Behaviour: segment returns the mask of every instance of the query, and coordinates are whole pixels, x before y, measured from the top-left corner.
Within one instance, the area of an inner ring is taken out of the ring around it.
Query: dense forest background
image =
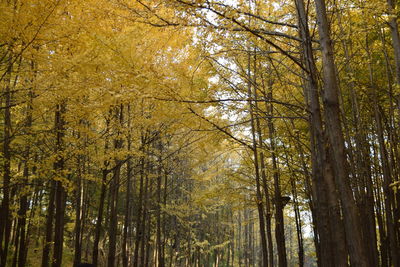
[[[176,266],[265,266],[352,266],[357,267],[400,266],[400,126],[400,39],[398,30],[399,2],[394,0],[94,0],[1,0],[0,5],[0,175],[0,266],[40,266],[45,267],[76,266],[83,261],[97,266],[169,267]]]

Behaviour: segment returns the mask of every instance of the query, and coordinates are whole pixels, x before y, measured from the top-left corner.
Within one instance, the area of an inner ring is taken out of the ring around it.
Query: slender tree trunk
[[[360,197],[359,209],[363,218],[365,218],[363,225],[363,230],[364,240],[368,240],[367,244],[369,261],[375,266],[379,266],[376,232],[376,227],[374,211],[374,201],[372,180],[370,168],[371,164],[370,159],[370,148],[365,133],[363,132],[366,126],[361,117],[358,98],[356,90],[356,85],[353,79],[346,83],[346,85],[350,90],[350,97],[353,125],[352,125],[355,132],[355,138],[354,136],[356,150],[354,151],[355,157],[353,177],[357,178],[357,187],[360,187],[359,193]],[[351,63],[350,53],[351,43],[343,39],[342,44],[345,57],[345,66],[347,73],[354,73]],[[342,23],[341,16],[338,12],[338,19],[342,29]]]
[[[394,0],[387,0],[389,8],[389,13],[391,16],[389,23],[392,39],[392,44],[395,62],[395,67],[396,71],[395,73],[397,85],[400,85],[400,40],[398,20],[398,11],[395,9],[398,9],[398,3]],[[400,247],[400,204],[400,192],[396,192],[395,197],[396,201],[396,205],[393,207],[394,211],[393,218],[395,223],[397,240],[397,244],[394,246]],[[393,96],[396,98],[398,107],[398,112],[400,115],[400,94]],[[400,256],[396,255],[397,264],[400,264]],[[397,165],[397,170],[399,164],[395,164]],[[397,150],[396,146],[393,147]],[[397,126],[400,126],[399,122]]]
[[[318,238],[318,233],[316,225],[317,221],[316,216],[316,211],[314,207],[314,201],[312,193],[311,184],[310,174],[305,159],[304,153],[302,148],[301,145],[299,135],[298,137],[298,133],[296,137],[297,141],[296,143],[297,147],[297,151],[299,152],[301,164],[305,177],[305,183],[306,195],[309,202],[309,208],[311,212],[312,222],[313,232],[314,238],[313,238],[315,250],[317,258],[317,266],[321,266],[321,257],[320,246]]]
[[[133,267],[138,267],[139,261],[139,248],[143,235],[141,224],[142,220],[143,199],[144,183],[144,165],[145,165],[143,156],[142,158],[141,156],[140,163],[140,183],[139,188],[138,207],[136,225],[136,235],[134,252]]]
[[[1,210],[0,217],[2,218],[0,221],[0,255],[1,257],[0,262],[2,266],[6,265],[8,253],[11,230],[10,198],[11,162],[11,150],[10,146],[11,142],[11,86],[12,58],[10,57],[4,80],[5,81],[4,98],[4,119],[3,152],[3,196],[1,206]]]
[[[128,250],[129,252],[128,243],[128,229],[130,228],[131,222],[130,218],[131,216],[131,210],[130,206],[131,198],[132,168],[132,161],[129,159],[127,163],[127,181],[126,198],[125,211],[126,211],[125,215],[124,224],[123,234],[122,251],[122,257],[123,267],[128,267],[129,263]],[[128,141],[128,151],[130,151],[131,146],[131,142],[129,139]]]
[[[395,208],[394,192],[391,190],[390,185],[392,182],[392,178],[391,169],[389,162],[389,158],[387,148],[386,148],[379,103],[378,102],[378,96],[377,91],[374,80],[374,75],[371,62],[371,57],[369,48],[368,43],[368,37],[367,35],[366,40],[367,47],[366,48],[369,59],[369,69],[370,83],[373,94],[372,93],[374,108],[374,114],[376,126],[376,133],[378,138],[379,150],[380,158],[382,163],[383,179],[383,188],[385,195],[384,201],[385,205],[386,223],[391,259],[394,266],[399,266],[400,262],[398,254],[399,249],[396,231],[396,223],[392,211],[392,206],[394,210]]]
[[[92,264],[96,267],[100,265],[98,263],[99,245],[102,229],[102,225],[104,209],[105,200],[106,196],[107,185],[107,176],[108,172],[106,168],[107,164],[106,163],[102,172],[101,191],[99,202],[98,212],[95,229],[95,234],[93,247],[92,260]],[[106,146],[106,151],[107,149],[107,144]]]
[[[146,172],[145,177],[145,181],[143,197],[143,214],[141,218],[140,217],[141,221],[140,227],[141,225],[140,231],[142,235],[140,247],[140,266],[145,266],[146,257],[145,250],[147,243],[147,237],[146,226],[151,223],[146,220],[148,216],[148,202],[149,176],[149,163],[150,165],[149,161],[145,170]]]
[[[260,165],[261,169],[260,169],[264,194],[266,203],[266,231],[268,246],[268,262],[270,267],[274,266],[273,256],[273,247],[272,232],[271,221],[272,217],[271,206],[270,200],[271,201],[267,180],[265,163],[264,152],[263,150],[265,147],[263,140],[263,137],[260,123],[259,116],[256,116],[256,120],[257,136],[260,149]],[[257,91],[256,84],[257,86],[256,74],[255,70],[254,85],[254,91],[253,89],[254,98],[257,100],[258,96],[257,95]],[[257,111],[259,110],[258,101],[255,100],[254,104]],[[256,56],[254,59],[254,68],[256,71]]]
[[[376,124],[376,128],[379,146],[379,150],[380,158],[382,163],[383,177],[383,188],[385,195],[384,202],[385,200],[385,207],[386,221],[387,233],[389,240],[389,245],[391,257],[392,262],[395,267],[400,266],[399,258],[398,254],[399,250],[396,232],[394,219],[392,209],[395,206],[394,193],[390,187],[391,182],[392,184],[391,172],[388,161],[388,155],[384,139],[383,129],[382,124],[379,106],[377,102],[377,97],[376,90],[374,84],[371,84],[374,92],[373,96],[375,120]],[[371,82],[374,80],[371,78]]]
[[[55,181],[51,181],[50,183],[49,181],[50,187],[50,189],[48,205],[47,209],[46,228],[46,233],[45,238],[42,255],[42,262],[41,266],[44,267],[48,267],[49,265],[50,253],[51,249],[51,245],[53,238],[53,227],[54,211],[55,204],[54,206],[55,197],[56,183]]]
[[[120,176],[121,162],[117,162],[114,171],[112,180],[112,184],[110,186],[110,194],[111,198],[110,203],[110,211],[109,236],[109,245],[108,258],[107,263],[108,261],[108,267],[114,267],[116,260],[116,249],[118,229],[117,228],[118,219],[117,217],[118,211],[117,206],[118,208],[118,202],[119,184]]]
[[[254,113],[253,108],[253,104],[251,100],[252,96],[250,70],[250,56],[249,54],[248,71],[248,101],[251,123],[252,148],[253,155],[254,159],[254,163],[256,184],[256,202],[259,218],[259,226],[260,230],[262,251],[263,259],[263,266],[268,266],[268,254],[266,236],[265,230],[264,211],[261,189],[259,167],[259,163],[257,147],[257,143],[256,134]]]
[[[166,220],[166,212],[163,211],[162,214],[162,237],[163,235],[162,244],[162,250],[163,260],[165,261],[166,254],[165,253],[165,248],[167,241],[167,232],[166,225],[167,221]],[[168,174],[166,170],[164,170],[164,179],[163,198],[163,206],[166,207],[167,201],[167,189],[169,188],[168,185]]]
[[[26,223],[27,219],[28,203],[28,196],[26,192],[21,196],[19,203],[18,219],[19,233],[19,242],[18,263],[18,267],[22,267],[26,265],[27,249],[28,251],[27,242],[27,230]],[[22,188],[24,189],[28,186],[29,172],[29,168],[28,164],[30,156],[30,143],[25,146],[23,165],[24,163]],[[32,108],[33,94],[32,89],[29,89],[29,99],[28,104],[26,110],[26,124],[25,122],[26,132],[29,134],[31,130],[32,122]],[[32,69],[34,66],[32,62]]]
[[[156,236],[157,240],[156,244],[157,248],[158,264],[159,267],[165,267],[164,259],[162,251],[163,243],[162,245],[161,228],[161,191],[162,173],[162,143],[160,139],[159,144],[159,152],[160,154],[158,159],[158,163],[157,184],[157,208],[156,213],[157,223]]]
[[[55,204],[55,218],[54,235],[54,239],[53,260],[52,267],[61,267],[62,261],[63,248],[64,234],[64,220],[65,212],[66,192],[62,181],[58,180],[56,181]],[[55,117],[56,139],[57,137],[56,146],[56,151],[57,159],[54,166],[55,171],[57,176],[64,177],[61,173],[64,169],[64,158],[62,155],[64,148],[64,140],[65,122],[63,117],[65,113],[65,103],[57,105]]]
[[[122,160],[116,158],[115,162],[115,166],[113,172],[113,176],[111,181],[110,190],[110,213],[109,236],[109,240],[108,263],[107,267],[114,267],[116,262],[116,251],[118,228],[117,226],[118,222],[118,198],[119,194],[120,174],[121,170]],[[119,121],[118,126],[122,128],[123,118],[123,106],[122,103],[119,107],[115,107],[115,119]],[[117,151],[121,149],[123,145],[123,141],[121,136],[120,130],[118,130],[117,136],[114,142],[114,149]]]
[[[128,267],[129,263],[129,256],[128,239],[129,231],[131,223],[131,202],[132,170],[132,160],[129,158],[127,162],[127,172],[126,191],[125,214],[123,231],[122,250],[122,267]],[[128,126],[127,149],[130,153],[131,149],[132,140],[131,131],[131,112],[130,105],[128,105],[127,108]]]
[[[238,212],[238,232],[237,236],[238,242],[237,248],[238,246],[238,263],[239,267],[243,266],[242,265],[242,231],[242,220],[241,215],[242,213],[240,209]]]
[[[147,213],[146,221],[148,222],[146,226],[146,236],[145,241],[146,239],[145,246],[145,261],[143,266],[145,267],[149,267],[150,261],[151,249],[152,247],[150,243],[151,233],[151,214],[148,210],[146,213]],[[153,192],[153,189],[151,185],[150,188],[149,192]],[[149,210],[149,208],[146,209]],[[156,249],[155,250],[156,252]]]
[[[98,267],[99,245],[102,229],[102,223],[103,219],[104,207],[106,197],[107,185],[107,178],[108,172],[107,168],[109,164],[109,163],[106,159],[103,163],[102,175],[101,186],[101,195],[100,195],[98,211],[95,229],[95,233],[93,245],[92,260],[92,264],[96,267]],[[105,140],[104,151],[104,153],[108,153],[108,140]],[[107,131],[105,132],[108,132],[109,123],[107,120]]]
[[[284,206],[281,193],[279,171],[276,154],[275,131],[273,121],[272,123],[273,109],[272,100],[268,112],[268,123],[269,135],[271,154],[272,163],[272,167],[274,182],[274,199],[276,211],[275,216],[275,232],[276,242],[278,251],[279,267],[287,267],[287,260],[285,240],[284,224],[284,220],[283,211]],[[273,99],[272,88],[272,84],[269,85],[268,99],[271,100]]]
[[[82,227],[81,229],[82,223],[82,210],[83,198],[82,177],[82,161],[81,156],[79,156],[77,164],[78,171],[77,184],[77,189],[75,195],[76,195],[76,199],[75,230],[74,228],[75,234],[75,246],[74,261],[74,265],[75,267],[81,262],[82,248],[81,238],[82,232]]]

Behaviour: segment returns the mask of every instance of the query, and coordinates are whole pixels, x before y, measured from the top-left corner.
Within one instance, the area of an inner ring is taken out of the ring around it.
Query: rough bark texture
[[[327,131],[333,154],[333,166],[337,188],[338,189],[342,205],[347,244],[349,251],[351,266],[372,266],[367,257],[361,231],[361,224],[359,214],[352,193],[350,185],[343,133],[341,128],[340,113],[338,94],[339,91],[336,76],[334,59],[329,30],[329,24],[327,19],[325,1],[323,0],[315,0],[316,9],[320,39],[320,43],[322,51],[323,69],[324,91],[323,99]]]

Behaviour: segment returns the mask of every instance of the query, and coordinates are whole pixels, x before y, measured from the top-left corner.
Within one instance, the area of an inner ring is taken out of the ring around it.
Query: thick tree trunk
[[[315,0],[316,10],[318,22],[318,27],[322,52],[323,69],[324,91],[323,104],[324,102],[327,131],[333,154],[333,167],[337,186],[342,204],[346,237],[350,258],[351,265],[356,266],[373,266],[368,260],[366,251],[362,236],[360,218],[351,190],[347,163],[343,133],[341,127],[339,101],[338,96],[339,90],[336,78],[336,70],[330,36],[325,4],[325,0]]]
[[[319,88],[317,78],[317,71],[312,48],[311,39],[308,27],[306,12],[303,0],[296,0],[296,4],[299,21],[299,27],[300,35],[303,41],[302,49],[303,57],[307,71],[307,77],[305,93],[306,101],[310,111],[309,127],[310,127],[312,172],[313,182],[312,190],[314,208],[316,215],[315,225],[317,227],[320,255],[319,259],[321,266],[346,266],[347,262],[347,255],[345,247],[345,237],[341,225],[340,210],[329,157],[330,152],[326,144],[322,123],[321,109],[319,102]]]

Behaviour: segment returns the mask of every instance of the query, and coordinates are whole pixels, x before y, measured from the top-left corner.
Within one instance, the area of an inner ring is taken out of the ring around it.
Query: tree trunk
[[[266,231],[268,246],[268,262],[270,267],[274,266],[273,253],[272,227],[271,226],[272,213],[271,210],[271,202],[270,204],[271,199],[267,182],[267,181],[264,152],[265,146],[263,141],[263,137],[260,123],[259,116],[256,116],[256,124],[257,132],[258,144],[260,148],[260,165],[261,169],[260,169],[264,194],[266,203],[265,211],[266,215]],[[257,86],[256,73],[256,56],[254,56],[254,71],[255,75],[254,80],[254,89],[253,91],[254,99],[257,100],[258,96],[257,95],[257,91],[256,84]],[[254,105],[257,112],[259,109],[258,105],[258,101],[255,101]],[[267,267],[269,266],[264,266]]]
[[[0,262],[2,266],[6,266],[7,258],[8,254],[11,229],[10,199],[10,194],[11,166],[11,150],[10,146],[11,140],[11,86],[12,58],[10,57],[7,69],[5,75],[5,84],[4,95],[5,99],[4,104],[5,105],[4,112],[4,117],[3,156],[3,196],[1,206],[1,210],[0,217],[2,218],[0,221]]]
[[[256,131],[255,126],[255,122],[252,99],[251,83],[250,70],[250,55],[249,53],[248,64],[248,77],[247,75],[248,83],[248,102],[250,115],[251,125],[252,149],[254,160],[253,159],[255,171],[256,189],[256,203],[258,212],[259,220],[259,226],[260,230],[262,251],[263,259],[263,266],[268,266],[268,256],[266,236],[265,230],[264,211],[261,189],[259,167],[259,163],[257,147]]]
[[[107,187],[107,178],[108,172],[107,167],[109,163],[106,159],[103,163],[102,175],[101,186],[101,195],[100,195],[98,211],[95,229],[95,233],[93,245],[92,260],[92,264],[96,267],[98,266],[99,243],[100,241],[102,229],[102,225],[104,209]],[[104,149],[104,153],[108,153],[108,140],[105,140]],[[108,127],[109,125],[107,121],[107,128],[106,132],[108,132]]]
[[[65,203],[66,201],[66,192],[62,181],[58,180],[56,181],[55,204],[55,215],[54,238],[53,260],[52,267],[61,267],[63,250],[64,230]],[[65,103],[57,105],[57,109],[55,115],[56,143],[56,152],[57,158],[54,167],[55,173],[60,177],[64,177],[61,173],[64,169],[64,158],[62,155],[64,148],[64,140],[65,122],[63,117],[65,113]]]
[[[54,208],[55,207],[54,203],[55,197],[56,183],[55,181],[51,181],[50,183],[49,181],[50,187],[50,189],[48,205],[47,209],[46,228],[46,233],[45,238],[42,255],[42,262],[41,266],[44,267],[48,267],[49,265],[50,254],[52,239],[53,241],[53,230]]]
[[[287,260],[285,240],[284,224],[284,220],[283,211],[284,206],[281,193],[279,171],[276,154],[275,133],[274,125],[272,121],[273,111],[272,100],[268,111],[268,123],[269,135],[271,154],[272,163],[272,167],[274,182],[274,199],[276,211],[275,216],[275,234],[277,247],[278,251],[279,267],[287,267]],[[269,85],[268,99],[271,100],[273,99],[272,88],[272,84]]]
[[[19,216],[18,220],[18,224],[20,228],[20,238],[18,260],[18,267],[23,267],[26,265],[26,261],[28,248],[27,244],[28,234],[26,227],[27,212],[29,207],[28,202],[28,197],[26,193],[24,193],[20,200]],[[28,179],[30,174],[29,172],[29,168],[28,164],[30,156],[30,143],[25,146],[24,158],[23,183],[23,188],[28,187]],[[27,112],[26,119],[26,132],[30,133],[32,125],[32,104],[34,95],[33,94],[32,88],[30,88],[28,93],[29,99],[26,112]],[[34,65],[35,64],[31,63],[32,69],[34,69]]]
[[[310,116],[309,120],[311,152],[312,170],[313,183],[312,187],[313,203],[315,214],[314,224],[318,233],[318,243],[316,248],[320,253],[319,259],[321,266],[346,266],[347,262],[347,255],[345,249],[344,242],[345,238],[342,232],[341,222],[335,186],[333,180],[331,165],[328,156],[330,152],[327,148],[322,122],[321,110],[319,102],[319,88],[317,78],[317,71],[312,48],[311,39],[308,27],[307,17],[303,0],[296,0],[296,4],[299,23],[299,30],[303,43],[302,47],[303,59],[305,63],[307,71],[307,78],[305,90],[306,103],[310,111]],[[331,222],[330,218],[334,219]]]
[[[140,179],[139,190],[138,207],[136,221],[136,232],[134,252],[133,267],[137,267],[139,263],[139,249],[140,243],[142,239],[143,233],[141,232],[142,226],[141,228],[142,217],[143,201],[144,181],[144,167],[145,163],[143,157],[141,157],[140,162]],[[142,144],[144,143],[143,141]]]
[[[327,131],[333,154],[333,167],[336,178],[336,182],[342,204],[346,237],[350,258],[351,266],[372,266],[366,255],[366,250],[363,242],[361,230],[361,224],[358,211],[352,193],[350,185],[343,133],[341,127],[339,101],[338,96],[339,90],[336,78],[336,71],[333,52],[329,30],[329,26],[326,13],[325,0],[315,0],[316,9],[322,54],[323,69],[324,91],[323,104],[324,102]]]
[[[108,263],[107,267],[114,267],[116,262],[116,249],[118,229],[117,224],[118,226],[118,201],[120,178],[121,166],[123,162],[119,159],[115,159],[115,166],[113,172],[113,176],[111,181],[110,190],[110,213],[109,236],[109,240]],[[115,107],[115,119],[119,121],[118,126],[122,128],[123,118],[123,106],[122,103],[119,107]],[[118,130],[116,138],[114,141],[114,149],[117,151],[121,149],[123,145],[123,141],[121,136],[120,130]]]
[[[128,267],[129,263],[128,250],[129,252],[128,243],[128,229],[130,228],[131,222],[130,218],[131,216],[131,207],[130,209],[131,197],[132,169],[132,161],[129,159],[127,163],[127,180],[126,199],[125,212],[124,227],[123,232],[122,253],[122,262],[123,267]],[[130,151],[131,142],[128,139],[128,151]]]
[[[161,193],[162,171],[162,142],[160,139],[159,144],[159,152],[160,154],[158,159],[158,163],[157,184],[157,206],[156,215],[157,223],[156,236],[157,240],[156,241],[158,261],[158,266],[161,267],[165,267],[165,266],[162,247],[163,247],[161,234],[161,204],[162,206],[161,197]]]
[[[82,162],[81,156],[78,156],[77,169],[78,167],[77,187],[75,195],[76,195],[76,203],[75,226],[74,230],[75,234],[75,242],[74,263],[74,267],[75,267],[81,262],[82,248],[81,238],[82,232],[81,225],[82,227],[82,210],[83,198],[82,177]]]
[[[102,172],[101,191],[99,202],[98,212],[95,229],[95,234],[93,247],[92,260],[92,264],[96,267],[100,264],[98,264],[99,244],[101,235],[104,209],[105,200],[106,196],[107,185],[107,176],[108,172],[106,169],[107,164],[106,163]],[[106,146],[106,151],[107,149],[107,144]]]
[[[147,237],[146,226],[151,223],[146,220],[148,216],[148,201],[149,181],[149,163],[148,161],[147,165],[145,177],[145,181],[143,197],[143,213],[141,218],[141,225],[140,223],[141,228],[138,230],[141,232],[142,238],[141,236],[140,251],[140,266],[145,266],[146,257],[145,250],[147,243]]]

